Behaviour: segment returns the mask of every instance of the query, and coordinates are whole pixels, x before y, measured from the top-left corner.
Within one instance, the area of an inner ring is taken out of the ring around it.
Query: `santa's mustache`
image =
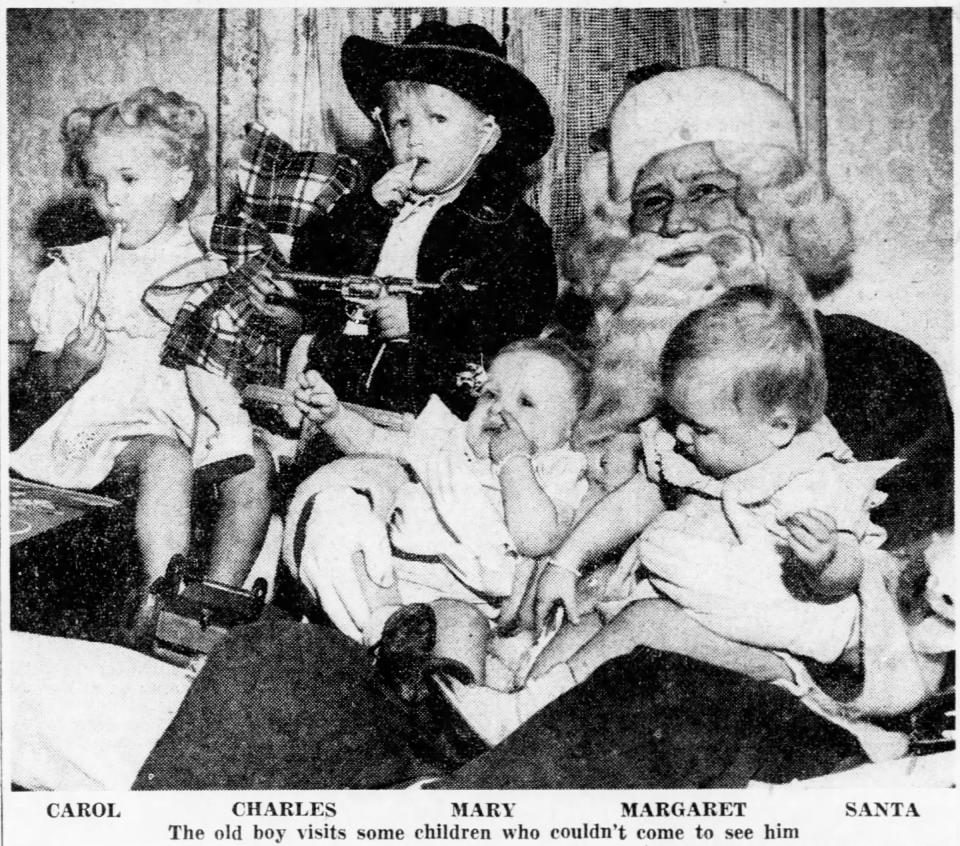
[[[615,312],[620,311],[628,302],[673,305],[695,293],[718,292],[734,285],[762,281],[765,275],[760,267],[762,252],[759,242],[749,234],[732,227],[710,232],[690,232],[669,239],[652,233],[642,233],[630,239],[611,262],[606,278],[595,289],[595,300],[601,305]]]

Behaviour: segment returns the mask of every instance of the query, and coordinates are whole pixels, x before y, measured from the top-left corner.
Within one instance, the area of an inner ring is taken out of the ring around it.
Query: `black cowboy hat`
[[[498,146],[503,154],[509,154],[525,165],[540,159],[550,147],[554,133],[554,123],[547,103],[533,82],[506,61],[505,50],[487,30],[476,24],[453,25],[431,20],[412,29],[401,45],[395,46],[357,36],[347,37],[341,55],[342,72],[349,92],[361,109],[369,116],[382,102],[383,85],[390,80],[409,80],[438,85],[448,89],[497,119],[502,134]]]

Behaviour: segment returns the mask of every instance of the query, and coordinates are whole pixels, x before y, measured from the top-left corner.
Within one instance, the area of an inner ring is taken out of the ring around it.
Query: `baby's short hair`
[[[194,173],[191,187],[177,209],[178,219],[183,219],[191,212],[210,179],[211,170],[207,157],[209,146],[209,133],[206,114],[199,104],[191,102],[174,92],[164,92],[154,87],[145,87],[125,99],[96,108],[77,108],[70,112],[61,123],[61,139],[65,152],[64,174],[81,183],[87,176],[86,150],[95,134],[108,134],[125,129],[156,129],[164,142],[166,159],[174,168],[187,167]]]
[[[740,411],[752,406],[770,415],[783,408],[795,416],[800,430],[809,429],[823,414],[828,390],[820,336],[815,326],[792,299],[765,286],[751,285],[732,288],[709,304],[691,313],[678,324],[669,337],[661,355],[660,365],[663,388],[667,391],[682,377],[688,364],[710,360],[721,361],[729,366],[731,399]]]
[[[591,388],[588,364],[564,343],[556,338],[526,338],[509,343],[498,351],[495,357],[518,352],[535,352],[556,360],[565,368],[569,376],[578,412],[583,410],[589,398]]]

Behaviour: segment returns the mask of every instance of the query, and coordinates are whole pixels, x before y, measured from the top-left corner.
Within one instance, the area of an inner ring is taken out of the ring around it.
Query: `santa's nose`
[[[697,231],[699,227],[698,221],[690,214],[687,203],[681,200],[676,200],[671,206],[669,211],[664,219],[660,234],[665,237],[676,237],[680,235]]]

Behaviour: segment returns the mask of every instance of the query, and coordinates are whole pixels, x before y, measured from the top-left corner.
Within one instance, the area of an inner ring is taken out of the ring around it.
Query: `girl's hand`
[[[304,414],[310,420],[320,425],[327,424],[335,418],[341,410],[339,401],[332,387],[324,381],[318,372],[314,370],[309,370],[300,374],[298,378],[298,387],[294,394],[294,402],[298,410]]]
[[[810,509],[804,512],[797,512],[781,522],[789,534],[789,545],[796,558],[808,568],[814,576],[819,576],[836,557],[838,545],[838,534],[836,521],[827,513],[817,509]]]
[[[489,447],[490,459],[494,464],[498,464],[512,454],[521,454],[529,456],[534,454],[534,445],[522,429],[515,417],[505,411],[501,411],[500,416],[504,424],[491,436]]]
[[[565,611],[567,618],[574,626],[579,623],[579,610],[577,605],[576,588],[577,577],[573,567],[568,568],[565,563],[561,566],[549,561],[538,584],[534,604],[534,614],[537,631],[545,629],[552,621],[557,605],[561,605]]]
[[[59,390],[70,390],[78,386],[87,374],[101,364],[106,350],[106,334],[102,327],[93,323],[88,323],[78,329],[75,336],[66,344],[56,363],[54,387]]]

